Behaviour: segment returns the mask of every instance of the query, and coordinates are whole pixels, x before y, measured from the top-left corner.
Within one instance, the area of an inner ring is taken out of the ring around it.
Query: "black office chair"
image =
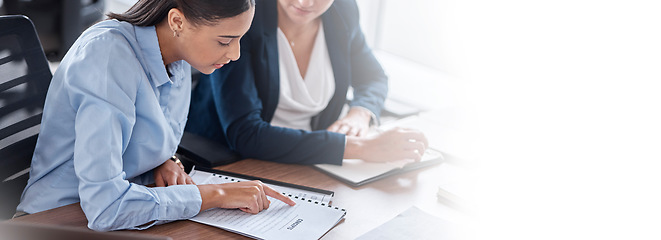
[[[4,0],[4,11],[6,14],[21,15],[26,15],[32,20],[42,41],[42,47],[49,60],[54,61],[60,61],[81,33],[90,26],[104,18],[105,0]]]
[[[28,173],[39,130],[44,102],[49,84],[52,77],[50,69],[33,24],[26,16],[0,16],[0,182],[0,219],[8,219],[15,213],[15,209],[19,202],[22,191],[26,184],[29,177]]]

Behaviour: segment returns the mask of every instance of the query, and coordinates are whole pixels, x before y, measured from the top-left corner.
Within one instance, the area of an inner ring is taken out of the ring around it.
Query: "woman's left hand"
[[[340,119],[327,128],[328,131],[341,133],[350,136],[362,137],[366,135],[369,129],[369,125],[372,115],[370,111],[364,108],[358,107],[354,107],[349,110],[346,116]]]
[[[153,170],[154,172],[155,183],[157,187],[164,187],[172,185],[194,184],[191,178],[184,170],[183,164],[181,162],[177,162],[168,160]]]

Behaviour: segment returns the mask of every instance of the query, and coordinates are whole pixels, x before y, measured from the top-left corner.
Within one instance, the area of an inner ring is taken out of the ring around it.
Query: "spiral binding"
[[[213,172],[213,176],[215,176],[224,177],[224,178],[233,182],[241,182],[240,180],[236,180],[236,179],[225,176],[220,176],[214,173]],[[297,196],[292,196],[291,194],[287,194],[283,192],[282,194],[284,195],[288,195],[290,198],[293,197],[296,199],[299,199],[299,197]],[[317,201],[312,202],[312,200],[308,199],[307,201],[311,203],[313,203],[319,205],[319,202]],[[326,205],[325,203],[321,203],[322,206],[326,206],[330,208],[333,208],[330,204]],[[337,210],[346,211],[346,210],[342,208],[334,207]],[[305,200],[305,198],[302,198],[301,196],[300,200],[306,201]]]
[[[299,199],[303,201],[307,201],[306,200],[306,199],[302,197],[300,199],[298,196],[294,196],[290,194],[283,193],[284,196],[285,194],[291,198],[292,197],[296,198],[294,199]],[[310,203],[315,203],[313,204],[319,205],[320,202],[316,201],[314,201],[314,202],[310,199],[307,200]],[[322,202],[321,205],[322,206],[326,206],[330,208],[333,208],[330,204],[326,205],[326,204]],[[334,207],[337,210],[346,211],[346,210],[342,208]]]

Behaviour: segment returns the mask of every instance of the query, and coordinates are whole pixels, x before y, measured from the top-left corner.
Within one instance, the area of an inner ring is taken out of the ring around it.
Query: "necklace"
[[[294,41],[290,41],[290,46],[292,47],[296,46],[295,45]]]

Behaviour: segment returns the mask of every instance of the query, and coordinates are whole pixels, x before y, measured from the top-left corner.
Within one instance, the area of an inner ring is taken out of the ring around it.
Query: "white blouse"
[[[335,82],[334,75],[325,39],[323,25],[321,25],[318,31],[313,48],[305,77],[301,76],[294,54],[285,35],[280,28],[276,29],[278,33],[277,40],[279,57],[280,85],[279,102],[270,125],[305,130],[311,130],[310,122],[312,117],[317,115],[326,108],[335,91]]]

